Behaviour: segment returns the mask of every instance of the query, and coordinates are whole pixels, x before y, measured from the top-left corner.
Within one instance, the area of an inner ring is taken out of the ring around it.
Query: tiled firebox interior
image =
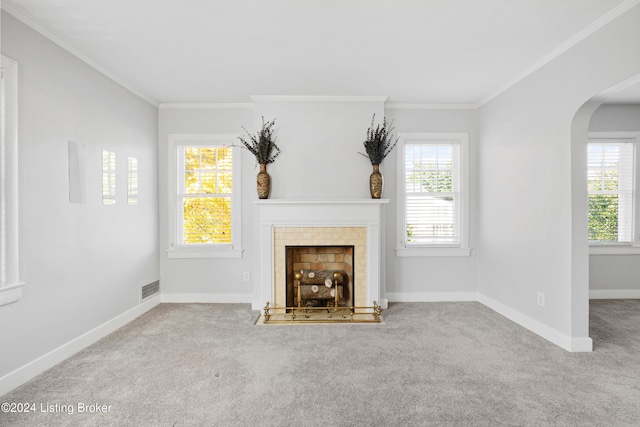
[[[353,246],[353,280],[355,301],[354,306],[366,306],[366,249],[367,227],[274,227],[274,307],[286,307],[287,270],[286,265],[286,248],[291,246],[328,247]],[[314,267],[324,267],[319,269],[325,269],[329,270],[338,265],[328,262],[314,262]],[[316,261],[320,259],[329,259],[325,257],[316,257]],[[310,257],[309,269],[313,269]]]
[[[332,246],[286,246],[287,281],[287,307],[296,306],[298,301],[294,272],[305,273],[328,272],[340,272],[344,277],[340,280],[341,294],[336,302],[342,306],[353,306],[353,291],[351,286],[353,282],[353,256],[354,250],[353,246]],[[315,292],[322,300],[327,298],[326,292]],[[324,275],[320,274],[317,278],[322,284]]]

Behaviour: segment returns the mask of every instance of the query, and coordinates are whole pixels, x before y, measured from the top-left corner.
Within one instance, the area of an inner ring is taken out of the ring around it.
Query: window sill
[[[640,246],[629,246],[627,245],[623,246],[613,245],[609,246],[603,245],[599,245],[597,246],[589,246],[589,255],[640,255]]]
[[[243,250],[194,250],[185,249],[181,250],[170,250],[166,252],[169,259],[239,259],[243,257]]]
[[[405,248],[396,248],[396,253],[398,257],[465,257],[470,256],[471,248],[451,247],[413,247],[409,248],[403,247]]]
[[[22,299],[22,289],[25,283],[18,283],[16,284],[0,287],[0,306],[7,305],[18,301]]]

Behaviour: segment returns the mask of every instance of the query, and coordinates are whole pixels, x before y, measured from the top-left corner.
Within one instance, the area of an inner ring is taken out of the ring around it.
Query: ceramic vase
[[[370,177],[370,194],[373,199],[380,199],[382,194],[383,188],[383,177],[379,170],[379,165],[374,163],[373,167],[373,171]]]
[[[266,169],[267,164],[260,164],[260,170],[257,176],[257,191],[259,199],[268,199],[270,192],[270,183],[271,179]]]

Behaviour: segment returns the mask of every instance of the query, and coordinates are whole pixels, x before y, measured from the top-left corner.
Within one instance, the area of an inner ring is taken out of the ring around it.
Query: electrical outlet
[[[542,307],[545,307],[545,297],[544,293],[540,292],[538,292],[537,295],[537,304]]]
[[[248,271],[244,271],[243,274],[243,281],[250,281],[251,277],[250,276],[250,272]]]

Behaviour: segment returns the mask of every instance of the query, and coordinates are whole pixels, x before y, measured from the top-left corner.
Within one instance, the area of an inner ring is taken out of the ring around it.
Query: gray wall
[[[2,12],[2,53],[18,62],[19,133],[19,238],[22,281],[26,282],[22,300],[0,308],[0,378],[12,371],[31,362],[139,305],[140,286],[159,279],[157,228],[157,109],[139,98],[9,15]],[[86,187],[86,203],[70,204],[69,199],[68,143],[70,139],[84,145],[84,173],[82,177]],[[101,201],[102,149],[114,151],[117,157],[117,205],[104,207]],[[137,157],[139,167],[139,205],[128,207],[126,196],[126,156]]]

